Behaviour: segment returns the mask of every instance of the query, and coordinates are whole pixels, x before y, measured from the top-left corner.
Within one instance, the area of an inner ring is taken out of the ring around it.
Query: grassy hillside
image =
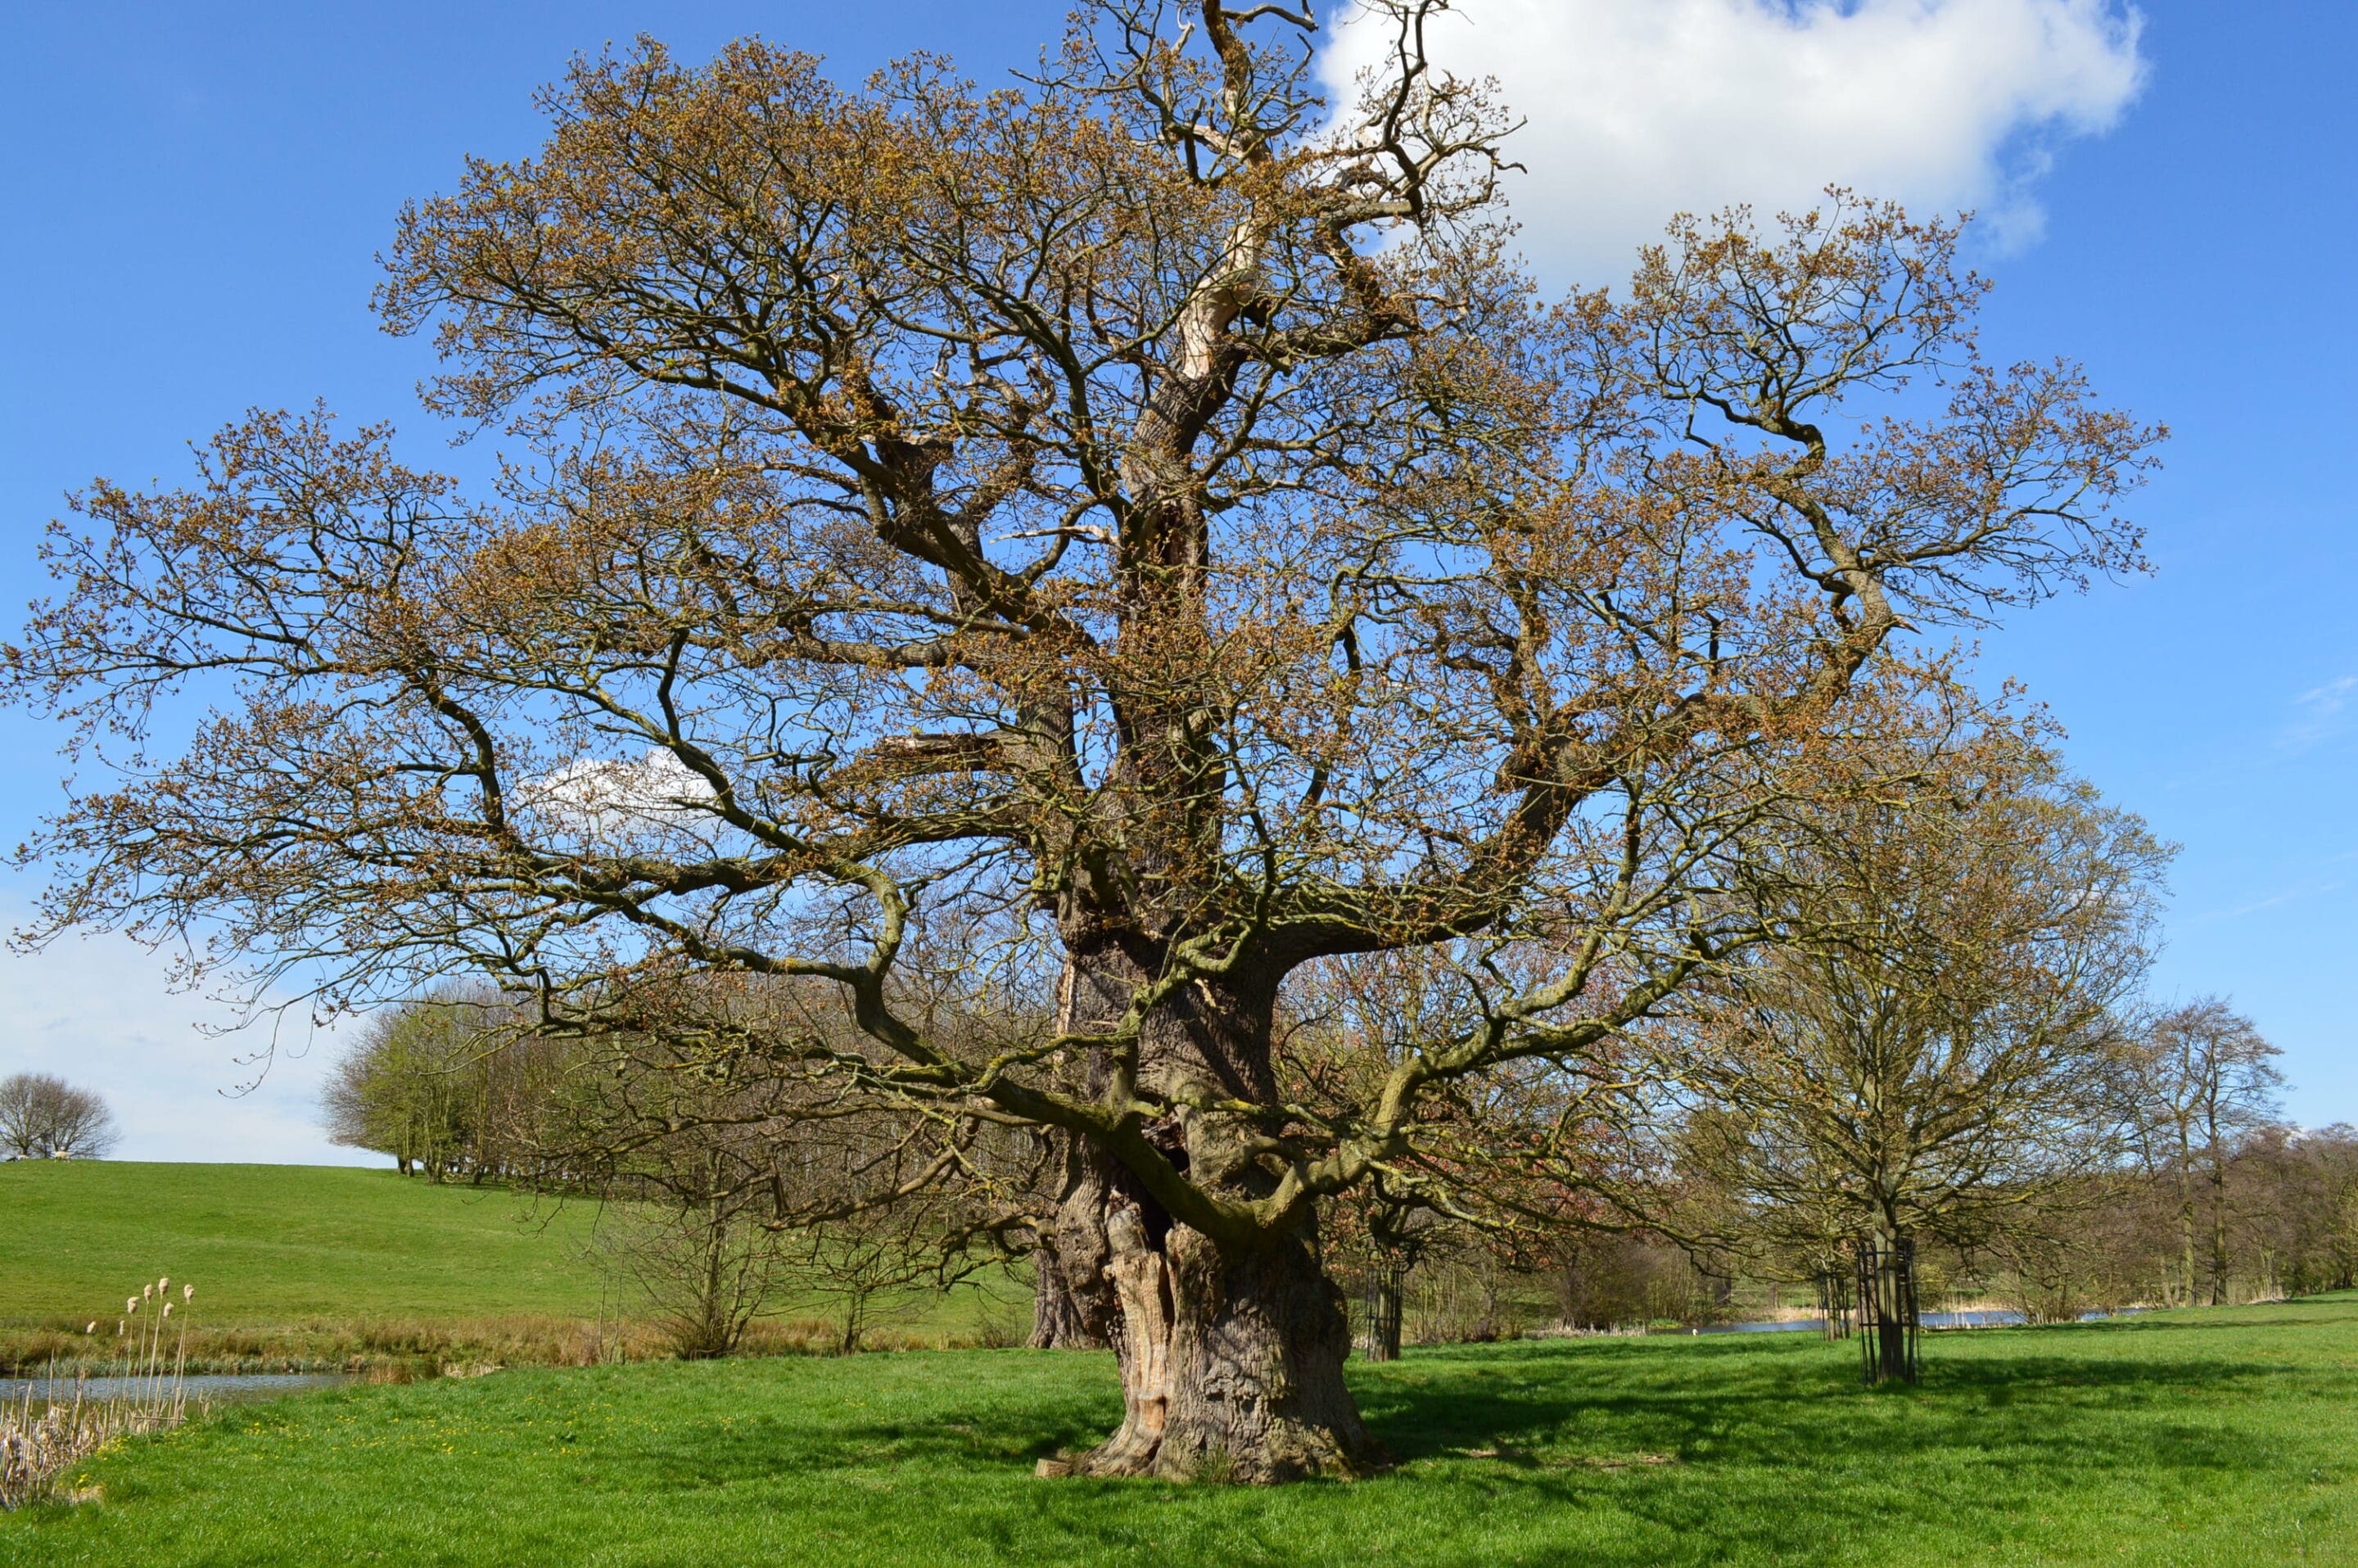
[[[92,1350],[103,1360],[125,1295],[162,1275],[198,1287],[188,1352],[199,1370],[389,1367],[409,1376],[449,1364],[565,1363],[666,1354],[666,1340],[644,1317],[642,1296],[604,1270],[593,1244],[600,1207],[354,1168],[117,1162],[0,1162],[0,1371],[30,1370]],[[874,1306],[876,1345],[957,1343],[989,1333],[1006,1344],[1028,1325],[1028,1285],[994,1275],[987,1291],[899,1292]],[[774,1318],[757,1325],[749,1347],[797,1351],[832,1345],[836,1305],[821,1292],[787,1291]],[[79,1332],[92,1319],[101,1325],[97,1340]]]
[[[205,1324],[265,1327],[314,1317],[531,1314],[589,1316],[600,1310],[600,1273],[585,1254],[594,1212],[584,1206],[538,1206],[514,1193],[404,1179],[393,1172],[330,1167],[81,1162],[0,1162],[0,1236],[5,1236],[6,1267],[0,1267],[0,1327],[116,1314],[127,1292],[163,1274],[196,1282]]]
[[[379,1559],[408,1564],[672,1563],[1314,1564],[2039,1563],[2245,1564],[2358,1562],[2358,1298],[2178,1314],[2112,1324],[1936,1337],[1922,1389],[1862,1392],[1852,1350],[1797,1336],[1534,1343],[1421,1352],[1392,1367],[1354,1367],[1353,1380],[1401,1468],[1364,1483],[1260,1490],[1033,1479],[1034,1457],[1101,1435],[1119,1410],[1109,1358],[1011,1351],[513,1372],[477,1379],[352,1390],[232,1411],[168,1439],[131,1444],[85,1468],[103,1499],[0,1519],[0,1565],[322,1563]]]

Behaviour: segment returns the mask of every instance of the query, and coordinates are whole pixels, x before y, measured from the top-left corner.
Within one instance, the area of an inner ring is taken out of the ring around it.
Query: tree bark
[[[1114,1255],[1108,1271],[1120,1306],[1116,1336],[1124,1395],[1124,1421],[1111,1438],[1074,1463],[1076,1474],[1268,1483],[1309,1476],[1354,1476],[1381,1466],[1385,1455],[1367,1431],[1341,1375],[1350,1336],[1339,1291],[1325,1278],[1303,1236],[1281,1236],[1242,1255],[1225,1254],[1210,1238],[1182,1225],[1169,1225],[1158,1237],[1152,1215],[1136,1204],[1124,1204],[1109,1213],[1107,1228]]]
[[[1051,1245],[1034,1253],[1035,1290],[1033,1324],[1027,1344],[1034,1349],[1072,1350],[1103,1349],[1107,1343],[1101,1336],[1090,1332],[1078,1295],[1065,1280],[1060,1257]]]
[[[1368,1434],[1341,1375],[1350,1339],[1342,1295],[1322,1271],[1310,1223],[1240,1254],[1225,1254],[1209,1237],[1171,1221],[1124,1172],[1092,1149],[1061,1211],[1053,1245],[1039,1256],[1043,1285],[1033,1344],[1049,1347],[1113,1345],[1124,1393],[1124,1419],[1114,1435],[1074,1463],[1075,1474],[1268,1483],[1314,1476],[1352,1476],[1383,1466],[1386,1456]]]
[[[1065,1151],[1062,1198],[1052,1234],[1034,1256],[1035,1303],[1032,1348],[1101,1350],[1109,1344],[1116,1308],[1108,1266],[1113,1261],[1106,1233],[1106,1207],[1115,1184],[1111,1162],[1087,1141],[1065,1132],[1056,1135]]]
[[[2199,1299],[2195,1241],[2195,1205],[2190,1184],[2190,1149],[2187,1139],[2181,1135],[2176,1175],[2179,1217],[2182,1296],[2180,1304],[2190,1306],[2196,1304]]]
[[[1116,1349],[1125,1401],[1122,1424],[1103,1444],[1072,1462],[1075,1474],[1270,1483],[1313,1476],[1356,1476],[1385,1464],[1342,1378],[1351,1337],[1343,1297],[1320,1263],[1314,1206],[1248,1238],[1216,1238],[1174,1219],[1130,1168],[1092,1145],[1057,1220],[1057,1261],[1089,1328],[1093,1305],[1103,1303],[1102,1333]],[[1270,1054],[1276,985],[1273,977],[1237,974],[1188,986],[1144,1022],[1138,1041],[1138,1081],[1173,1108],[1145,1129],[1148,1141],[1194,1184],[1235,1200],[1260,1200],[1279,1180],[1258,1149],[1265,1134],[1255,1118],[1186,1107],[1221,1101],[1268,1105],[1278,1099]],[[1118,1019],[1138,986],[1162,968],[1157,957],[1099,948],[1076,954],[1069,1007],[1084,1027]],[[1099,1082],[1093,1067],[1092,1094],[1117,1093],[1109,1073]]]
[[[1033,1348],[1098,1350],[1110,1345],[1116,1309],[1113,1286],[1106,1270],[1113,1259],[1106,1233],[1107,1211],[1121,1178],[1118,1163],[1085,1138],[1062,1130],[1051,1134],[1060,1156],[1060,1200],[1050,1236],[1035,1256],[1035,1312],[1030,1344]],[[1060,1034],[1103,1026],[1120,1016],[1126,1004],[1126,990],[1118,979],[1086,971],[1068,958],[1059,983],[1056,1027]],[[1109,1075],[1101,1055],[1090,1055],[1083,1089],[1093,1097],[1106,1093]]]

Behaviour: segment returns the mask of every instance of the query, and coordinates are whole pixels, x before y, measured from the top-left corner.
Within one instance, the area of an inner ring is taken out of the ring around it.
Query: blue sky
[[[1599,278],[1654,215],[1744,195],[1775,207],[1781,179],[1853,178],[1911,200],[1971,200],[1997,220],[1983,264],[1998,283],[1986,341],[1997,354],[2080,357],[2110,397],[2175,427],[2165,470],[2135,507],[2150,529],[2156,576],[2050,604],[1984,641],[1986,676],[2020,677],[2068,729],[2072,764],[2181,845],[2159,992],[2229,994],[2283,1049],[2298,1120],[2357,1119],[2358,828],[2350,813],[2358,742],[2358,528],[2347,478],[2358,316],[2345,296],[2358,239],[2358,113],[2342,76],[2358,51],[2358,6],[2155,0],[2131,13],[2104,0],[1853,0],[1838,6],[1753,0],[1475,0],[1468,64],[1498,71],[1531,120],[1518,201],[1548,270]],[[365,299],[399,202],[450,187],[463,155],[519,156],[538,141],[530,92],[572,52],[651,30],[691,58],[746,31],[821,52],[847,78],[914,48],[947,54],[979,79],[1027,63],[1062,11],[1039,3],[698,4],[116,5],[14,5],[0,89],[6,225],[0,237],[0,599],[16,607],[40,590],[31,552],[64,491],[101,473],[135,483],[187,472],[186,445],[250,406],[329,405],[435,439],[410,390],[428,367],[423,347],[378,333]],[[160,963],[113,941],[0,960],[0,1067],[63,1071],[118,1103],[130,1158],[325,1160],[309,1106],[324,1055],[290,1032],[260,1089],[237,1098],[260,1038],[199,1033],[219,1013],[167,988]],[[0,717],[0,831],[19,837],[58,794],[52,736],[12,714]],[[21,911],[37,881],[0,875],[0,912]]]

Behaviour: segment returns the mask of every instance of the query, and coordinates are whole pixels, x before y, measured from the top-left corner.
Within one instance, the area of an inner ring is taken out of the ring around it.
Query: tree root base
[[[1081,1454],[1061,1454],[1037,1461],[1035,1475],[1047,1480],[1073,1477],[1147,1479],[1193,1484],[1227,1485],[1272,1485],[1302,1480],[1353,1481],[1390,1470],[1393,1462],[1380,1445],[1368,1442],[1357,1453],[1347,1453],[1333,1443],[1286,1444],[1247,1454],[1218,1444],[1182,1444],[1165,1441],[1141,1454],[1125,1444],[1118,1453],[1111,1443]]]

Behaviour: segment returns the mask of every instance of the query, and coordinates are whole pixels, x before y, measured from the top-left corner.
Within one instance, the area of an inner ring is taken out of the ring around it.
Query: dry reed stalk
[[[34,1380],[28,1379],[16,1401],[0,1408],[0,1509],[13,1509],[50,1496],[68,1469],[124,1438],[171,1430],[189,1414],[185,1385],[188,1313],[194,1287],[184,1283],[178,1303],[168,1300],[168,1275],[126,1300],[125,1314],[117,1329],[118,1357],[113,1371],[118,1391],[103,1400],[90,1397],[88,1370],[76,1373],[70,1401],[56,1399],[57,1370],[54,1359],[39,1385],[44,1390],[37,1414]],[[141,1306],[161,1299],[160,1309],[141,1314]],[[167,1332],[176,1306],[181,1309],[177,1327]],[[98,1320],[90,1320],[84,1337],[94,1337]],[[137,1333],[126,1332],[135,1321],[140,1325]]]

